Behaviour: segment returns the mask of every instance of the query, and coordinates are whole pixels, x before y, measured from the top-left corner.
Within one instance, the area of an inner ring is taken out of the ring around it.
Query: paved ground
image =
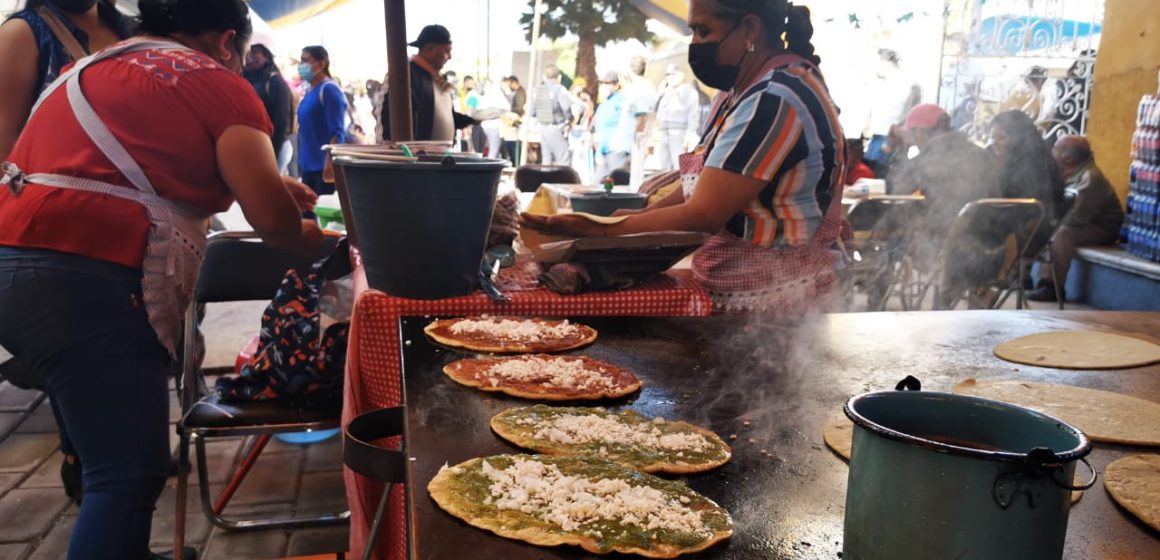
[[[0,521],[0,560],[56,560],[65,558],[69,536],[78,510],[65,498],[58,473],[60,458],[56,426],[45,397],[39,392],[21,390],[5,382],[0,383]],[[303,446],[272,442],[225,512],[241,517],[275,513],[283,516],[345,510],[346,504],[341,471],[341,439],[335,437],[321,443]],[[197,498],[198,486],[191,486],[186,540],[201,550],[202,558],[238,560],[317,554],[347,550],[348,529],[343,527],[233,533],[212,527],[201,512]],[[264,303],[211,305],[204,327],[208,334],[207,366],[232,365],[238,349],[255,331]],[[210,487],[215,496],[221,490],[248,440],[239,438],[209,442]],[[163,550],[172,543],[176,478],[170,480],[157,506],[152,531],[153,550]],[[177,406],[172,394],[171,421],[177,416]]]

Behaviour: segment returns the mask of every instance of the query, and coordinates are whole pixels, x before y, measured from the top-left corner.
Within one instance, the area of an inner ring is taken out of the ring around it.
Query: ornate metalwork
[[[1057,138],[1070,134],[1083,134],[1086,130],[1092,80],[1104,13],[1104,0],[945,0],[944,41],[939,103],[952,114],[953,124],[979,143],[986,143],[990,135],[990,122],[998,113],[1013,109],[1023,110],[1036,121],[1046,138]]]

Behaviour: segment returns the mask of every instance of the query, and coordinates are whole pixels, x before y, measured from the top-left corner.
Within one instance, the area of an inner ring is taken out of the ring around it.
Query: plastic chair
[[[581,184],[581,178],[575,169],[566,166],[546,165],[524,165],[517,168],[515,175],[516,188],[522,192],[536,192],[543,183]]]
[[[392,485],[407,483],[407,465],[405,443],[399,438],[398,450],[373,445],[372,442],[404,435],[405,410],[402,406],[375,410],[355,417],[347,426],[344,436],[344,464],[353,471],[367,478],[386,483],[378,505],[362,556],[363,560],[369,560],[374,550],[384,517]]]
[[[184,541],[190,445],[196,447],[197,471],[203,512],[213,524],[224,529],[237,531],[276,528],[289,528],[346,523],[349,517],[349,511],[312,517],[235,520],[227,519],[221,514],[270,439],[274,434],[332,429],[340,426],[341,409],[336,405],[333,410],[299,409],[278,401],[223,403],[216,394],[205,396],[205,382],[196,351],[197,307],[202,304],[241,301],[268,300],[275,294],[288,269],[306,270],[316,261],[333,251],[333,245],[320,255],[306,255],[265,245],[254,233],[220,232],[210,236],[191,305],[185,319],[184,362],[178,385],[183,415],[177,426],[180,443],[174,543],[175,551],[181,551]],[[216,501],[210,499],[205,439],[217,437],[233,437],[258,435],[232,478]]]
[[[951,309],[964,297],[962,291],[969,291],[967,298],[972,308],[999,308],[1013,292],[1017,294],[1017,308],[1025,309],[1024,280],[1026,276],[1025,255],[1044,218],[1044,207],[1036,199],[983,199],[966,204],[959,213],[941,249],[930,278],[930,284],[934,284],[934,308]],[[957,277],[972,270],[968,268],[950,271],[950,266],[971,263],[996,265],[994,271],[986,271],[985,277],[972,281],[973,285],[963,287],[959,293],[941,294],[944,276],[953,275]],[[998,296],[992,300],[986,296],[998,289]]]

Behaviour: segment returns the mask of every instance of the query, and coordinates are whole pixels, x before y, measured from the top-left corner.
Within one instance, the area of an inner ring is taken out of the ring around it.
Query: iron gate
[[[981,144],[988,141],[991,121],[998,113],[1013,109],[1023,110],[1036,122],[1046,138],[1057,138],[1070,134],[1084,134],[1086,130],[1092,80],[1104,13],[1104,0],[945,0],[943,44],[939,104],[951,114],[954,126]]]

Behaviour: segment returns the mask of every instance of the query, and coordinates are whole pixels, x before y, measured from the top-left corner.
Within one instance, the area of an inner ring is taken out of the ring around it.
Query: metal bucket
[[[1090,442],[1078,429],[1049,416],[997,401],[945,393],[920,392],[918,380],[908,376],[895,391],[876,392],[852,397],[843,411],[855,423],[846,502],[843,559],[850,560],[944,559],[971,560],[1057,560],[1062,558],[1072,490],[1091,488],[1095,481],[1094,470],[1088,483],[1073,488],[1075,465],[1090,453]]]
[[[334,163],[342,172],[369,286],[392,295],[416,299],[437,299],[466,295],[476,291],[488,232],[494,208],[498,182],[506,161],[448,155],[441,157],[420,156],[413,161],[380,161],[335,156]]]

